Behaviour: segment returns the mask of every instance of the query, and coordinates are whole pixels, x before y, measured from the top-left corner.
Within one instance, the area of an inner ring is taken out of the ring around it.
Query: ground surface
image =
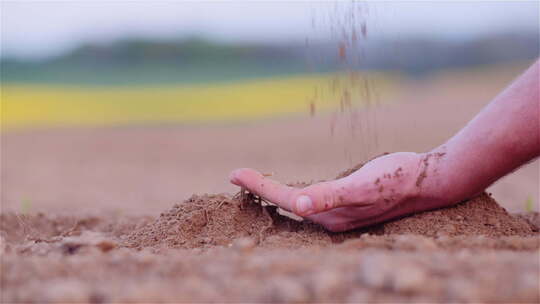
[[[137,217],[65,217],[43,215],[27,216],[9,213],[2,215],[0,250],[2,254],[2,301],[7,302],[91,302],[161,301],[172,302],[214,301],[251,302],[334,301],[359,302],[371,301],[392,302],[426,301],[433,302],[538,302],[540,298],[538,213],[523,217],[510,215],[491,198],[486,194],[453,207],[420,214],[381,225],[345,233],[330,233],[312,223],[295,221],[277,214],[274,207],[263,207],[251,200],[240,200],[229,195],[194,196],[164,212],[156,219]]]
[[[494,185],[488,191],[508,213],[486,195],[448,210],[439,210],[364,230],[343,234],[330,234],[313,224],[288,221],[257,205],[240,202],[228,194],[191,196],[195,193],[234,193],[238,190],[226,182],[228,171],[238,167],[251,167],[274,174],[274,178],[283,181],[305,181],[331,178],[344,168],[386,151],[425,151],[440,143],[460,128],[518,72],[443,75],[405,84],[400,102],[363,110],[359,115],[360,121],[352,134],[346,118],[339,120],[331,133],[333,117],[326,115],[238,125],[176,126],[11,131],[2,133],[1,212],[0,233],[2,302],[28,302],[227,301],[234,302],[271,301],[428,302],[442,301],[497,302],[538,302],[540,281],[538,215],[531,212],[522,217],[511,215],[531,208],[526,203],[529,198],[533,209],[538,210],[538,161],[530,164]]]

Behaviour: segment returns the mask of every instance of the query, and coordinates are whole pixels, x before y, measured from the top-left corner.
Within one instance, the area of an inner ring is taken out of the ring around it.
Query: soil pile
[[[244,201],[226,194],[194,196],[183,202],[175,205],[153,222],[133,232],[127,237],[126,245],[132,248],[159,247],[174,248],[196,248],[214,246],[230,246],[238,242],[247,246],[277,247],[294,248],[308,246],[324,246],[356,238],[365,233],[379,235],[410,234],[431,237],[458,236],[476,236],[480,235],[490,237],[515,236],[526,236],[535,235],[535,227],[521,217],[511,215],[492,198],[485,193],[477,197],[451,207],[427,212],[369,227],[343,233],[330,233],[319,225],[308,221],[297,222],[281,215],[276,211],[276,207],[259,205],[253,201]]]
[[[235,240],[243,239],[239,242],[251,242],[260,246],[285,247],[300,247],[304,245],[324,245],[332,243],[332,235],[325,231],[323,227],[307,221],[298,222],[278,214],[276,207],[268,206],[264,207],[254,202],[244,201],[226,194],[217,195],[195,195],[183,202],[175,205],[169,210],[163,213],[152,223],[130,234],[127,239],[127,246],[137,248],[165,246],[171,248],[196,248],[216,245],[221,246],[231,245]]]
[[[482,235],[490,237],[513,236],[526,236],[535,234],[535,226],[520,217],[510,215],[507,211],[498,204],[490,195],[484,193],[479,196],[468,201],[453,206],[437,210],[420,213],[398,220],[389,222],[372,228],[372,232],[379,234],[415,234],[432,237],[441,236],[457,236]]]

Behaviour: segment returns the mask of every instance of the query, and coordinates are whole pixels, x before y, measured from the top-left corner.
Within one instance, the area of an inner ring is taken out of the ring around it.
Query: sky
[[[228,42],[284,43],[303,42],[306,38],[323,41],[332,35],[330,30],[333,25],[350,20],[350,11],[356,11],[356,22],[366,21],[371,37],[392,37],[402,39],[413,36],[442,39],[471,39],[482,35],[506,32],[539,31],[539,1],[457,1],[451,2],[429,1],[405,2],[366,2],[353,4],[349,1],[334,2],[324,1],[267,1],[263,2],[239,1],[64,1],[57,2],[37,1],[13,1],[1,0],[1,55],[25,58],[41,58],[60,54],[85,43],[107,43],[115,40],[134,37],[156,39],[175,39],[188,36],[198,36]]]

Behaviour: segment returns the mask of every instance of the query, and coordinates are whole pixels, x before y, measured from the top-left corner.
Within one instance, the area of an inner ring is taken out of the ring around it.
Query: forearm
[[[482,191],[498,179],[538,156],[540,152],[539,64],[538,60],[511,85],[499,95],[457,134],[444,144],[423,156],[420,175],[417,185],[422,196],[432,198],[428,204],[436,205],[428,207],[437,207],[459,202],[472,196]]]

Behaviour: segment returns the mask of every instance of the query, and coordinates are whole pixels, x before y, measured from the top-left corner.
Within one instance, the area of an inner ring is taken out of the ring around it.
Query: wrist
[[[410,198],[411,208],[415,211],[423,211],[447,206],[454,203],[453,194],[456,194],[451,183],[452,179],[447,168],[447,163],[448,155],[445,147],[441,146],[429,152],[419,153],[419,161],[416,174],[414,180],[414,184],[410,192]]]

